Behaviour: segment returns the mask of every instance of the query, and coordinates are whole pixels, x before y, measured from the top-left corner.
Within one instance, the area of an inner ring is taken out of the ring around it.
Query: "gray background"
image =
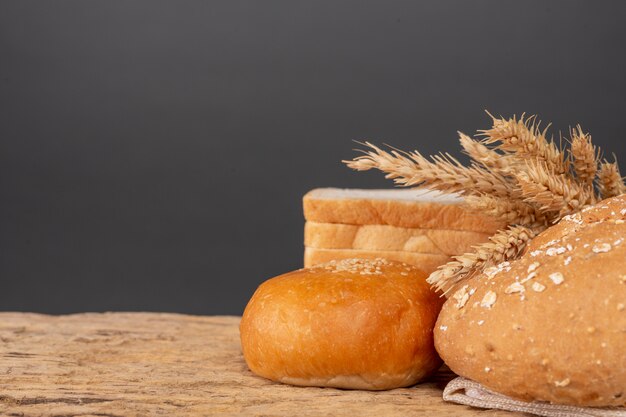
[[[27,310],[53,313],[111,310],[147,310],[238,315],[260,281],[302,265],[301,195],[317,186],[391,187],[378,173],[352,173],[338,161],[353,156],[354,139],[365,139],[429,153],[447,149],[458,153],[455,130],[471,132],[489,125],[483,109],[505,115],[530,111],[554,122],[555,135],[579,122],[593,134],[596,143],[624,158],[626,2],[614,1],[270,1],[0,1],[0,310]]]

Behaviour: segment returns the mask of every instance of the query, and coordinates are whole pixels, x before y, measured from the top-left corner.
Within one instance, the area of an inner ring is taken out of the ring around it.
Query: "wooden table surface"
[[[255,376],[248,370],[241,354],[238,330],[239,317],[225,316],[195,316],[153,313],[114,313],[55,316],[19,313],[0,313],[0,416],[104,416],[108,417],[137,416],[373,416],[520,416],[520,414],[491,410],[482,410],[442,402],[441,391],[453,374],[443,371],[430,381],[410,388],[379,392],[294,387],[275,383]]]

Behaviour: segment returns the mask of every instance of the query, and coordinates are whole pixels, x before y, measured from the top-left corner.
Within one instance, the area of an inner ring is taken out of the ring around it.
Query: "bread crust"
[[[622,195],[604,201],[580,213],[569,216],[534,239],[523,256],[510,264],[502,264],[472,279],[445,303],[435,330],[436,348],[446,363],[456,373],[479,382],[493,390],[517,398],[583,406],[626,406],[626,223],[626,196]]]
[[[462,198],[451,201],[434,199],[427,200],[419,198],[420,194],[416,192],[416,199],[412,201],[406,199],[380,198],[372,198],[362,197],[368,190],[345,190],[348,194],[351,191],[359,191],[359,197],[340,197],[343,190],[335,189],[316,189],[307,193],[303,198],[304,215],[306,220],[321,223],[334,223],[358,225],[370,225],[374,224],[389,225],[404,228],[442,229],[480,232],[492,234],[499,229],[505,227],[504,223],[494,218],[470,211],[462,205]],[[327,190],[333,191],[338,197],[329,198],[325,196]],[[393,195],[393,190],[386,190],[386,195]],[[407,190],[395,190],[404,195]],[[380,190],[370,190],[373,195]]]
[[[446,255],[415,253],[416,252],[393,251],[365,250],[341,249],[322,249],[305,247],[304,258],[304,267],[311,267],[320,264],[329,262],[333,260],[338,260],[356,258],[370,259],[383,258],[391,261],[402,262],[419,267],[420,269],[429,274],[439,266],[449,261],[451,258]]]
[[[304,242],[305,246],[320,249],[350,249],[412,252],[452,256],[464,253],[471,250],[473,246],[487,241],[492,234],[467,231],[461,231],[442,229],[403,228],[386,225],[358,225],[305,222]]]
[[[259,287],[246,307],[240,326],[242,348],[245,360],[251,370],[258,375],[276,381],[298,385],[379,390],[412,385],[434,372],[442,364],[433,346],[432,330],[442,303],[440,297],[431,291],[425,280],[426,274],[415,267],[382,260],[348,260],[296,271],[268,280]],[[359,264],[367,266],[360,269]]]

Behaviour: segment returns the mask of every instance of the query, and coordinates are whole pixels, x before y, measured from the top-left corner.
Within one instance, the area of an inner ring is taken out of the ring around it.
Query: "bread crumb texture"
[[[435,343],[438,351],[448,366],[458,374],[477,381],[498,392],[525,400],[536,400],[564,404],[591,406],[626,406],[626,242],[626,195],[620,195],[563,218],[560,222],[536,237],[520,259],[491,267],[467,281],[444,305],[435,330]]]

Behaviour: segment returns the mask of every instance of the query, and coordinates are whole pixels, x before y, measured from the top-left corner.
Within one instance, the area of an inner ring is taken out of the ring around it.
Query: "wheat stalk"
[[[490,115],[493,122],[491,129],[478,131],[485,138],[479,141],[459,132],[459,141],[463,150],[473,161],[467,168],[447,153],[433,156],[428,159],[417,151],[408,153],[394,149],[388,152],[366,142],[364,154],[344,163],[356,170],[378,169],[400,186],[426,186],[448,193],[464,194],[466,205],[471,209],[504,221],[509,227],[496,233],[488,242],[474,247],[475,251],[460,255],[431,274],[428,281],[438,289],[446,290],[490,266],[516,258],[535,235],[566,215],[574,213],[602,198],[606,198],[626,192],[626,187],[616,162],[599,162],[600,150],[592,144],[591,137],[578,126],[571,133],[571,147],[567,152],[546,137],[547,128],[541,131],[535,116],[504,119]],[[596,182],[599,194],[593,189]]]
[[[533,229],[522,226],[512,226],[507,229],[499,231],[489,238],[489,242],[474,246],[474,251],[453,257],[455,260],[441,266],[428,277],[427,281],[437,289],[446,293],[457,284],[465,279],[490,267],[515,258],[523,251],[529,241],[539,232],[541,228]]]

